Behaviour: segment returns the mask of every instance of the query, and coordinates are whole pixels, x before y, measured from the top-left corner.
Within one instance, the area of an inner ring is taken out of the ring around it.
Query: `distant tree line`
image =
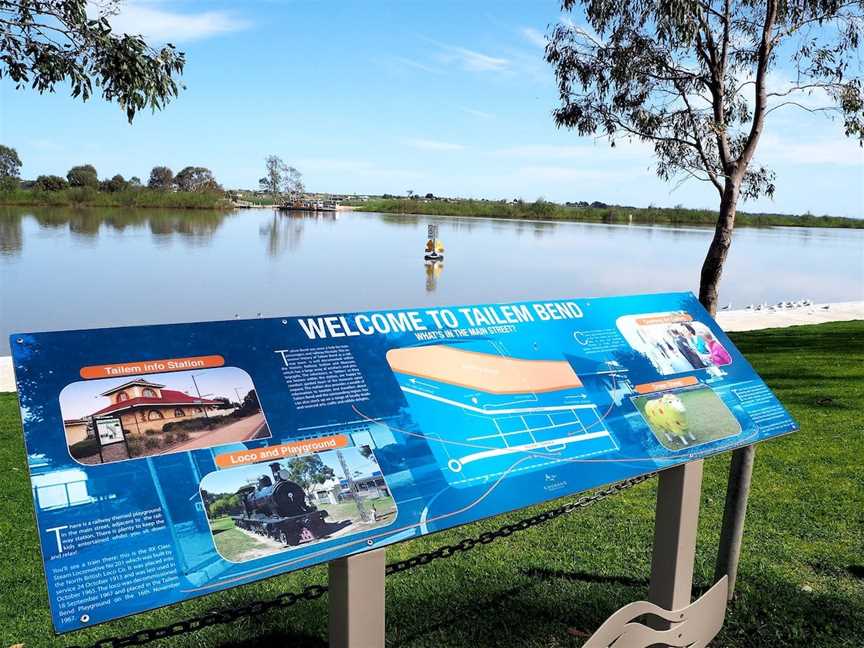
[[[71,188],[84,188],[107,193],[114,193],[144,188],[141,179],[135,175],[128,179],[119,173],[109,178],[99,179],[96,168],[91,164],[76,165],[69,169],[65,177],[51,174],[38,176],[35,180],[30,182],[22,181],[20,177],[21,160],[14,148],[0,145],[0,191],[13,191],[20,188],[51,192],[62,191]],[[146,187],[152,190],[206,193],[220,193],[224,191],[210,169],[200,166],[186,166],[175,175],[171,169],[165,166],[157,166],[152,169]]]

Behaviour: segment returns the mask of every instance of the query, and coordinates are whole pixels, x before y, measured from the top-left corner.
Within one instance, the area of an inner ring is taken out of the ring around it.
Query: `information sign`
[[[729,450],[795,430],[795,422],[691,293],[677,293],[600,299],[575,299],[13,335],[11,340],[44,563],[55,628],[63,632],[354,554]]]
[[[121,421],[119,418],[113,417],[108,418],[100,418],[94,419],[99,441],[102,446],[110,445],[114,443],[122,443],[125,439]]]

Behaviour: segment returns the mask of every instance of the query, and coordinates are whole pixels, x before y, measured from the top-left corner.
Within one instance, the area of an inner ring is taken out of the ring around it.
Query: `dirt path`
[[[174,445],[166,449],[171,452],[184,451],[200,448],[247,441],[256,437],[265,425],[263,414],[259,413],[227,425],[210,431],[206,431],[196,435],[190,441]]]

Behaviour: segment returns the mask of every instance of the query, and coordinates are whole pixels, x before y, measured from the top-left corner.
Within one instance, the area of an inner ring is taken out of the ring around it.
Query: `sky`
[[[186,53],[185,91],[161,113],[142,112],[130,126],[120,108],[95,97],[85,104],[59,92],[54,95],[15,90],[6,78],[0,82],[0,142],[16,148],[23,162],[22,177],[63,174],[74,164],[93,163],[102,178],[118,173],[145,179],[154,165],[209,167],[226,188],[256,187],[267,155],[276,154],[302,171],[307,190],[342,193],[416,193],[469,197],[599,201],[617,204],[717,208],[717,192],[704,182],[664,183],[653,173],[651,147],[636,142],[616,145],[555,128],[551,113],[558,103],[552,68],[543,61],[544,35],[561,16],[559,3],[552,0],[328,2],[278,0],[239,2],[129,0],[114,21],[115,30],[142,33],[154,42],[172,42]],[[842,134],[842,124],[794,108],[771,113],[756,159],[777,171],[776,197],[743,203],[744,210],[864,216],[864,152]],[[777,69],[774,79],[782,85],[785,71]]]
[[[202,397],[208,398],[225,397],[234,402],[238,402],[237,391],[242,399],[253,387],[251,379],[244,370],[233,367],[221,367],[190,372],[182,371],[142,376],[148,381],[162,385],[167,389],[183,392],[193,397],[198,395],[192,380],[194,374]],[[99,395],[106,391],[135,379],[135,376],[77,382],[64,387],[60,395],[60,401],[63,419],[79,418],[90,415],[102,408],[112,404],[109,397]]]

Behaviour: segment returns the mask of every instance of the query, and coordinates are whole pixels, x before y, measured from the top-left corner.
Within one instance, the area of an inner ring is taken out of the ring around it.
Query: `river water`
[[[712,233],[710,228],[537,222],[341,212],[334,214],[276,214],[267,208],[232,212],[0,207],[0,355],[8,354],[8,336],[14,332],[255,317],[452,304],[581,297],[697,289],[700,267]],[[864,230],[800,228],[737,229],[721,286],[721,302],[740,309],[748,304],[786,300],[843,301],[864,299]],[[439,223],[439,235],[446,247],[444,264],[426,265],[422,255],[428,223]]]

